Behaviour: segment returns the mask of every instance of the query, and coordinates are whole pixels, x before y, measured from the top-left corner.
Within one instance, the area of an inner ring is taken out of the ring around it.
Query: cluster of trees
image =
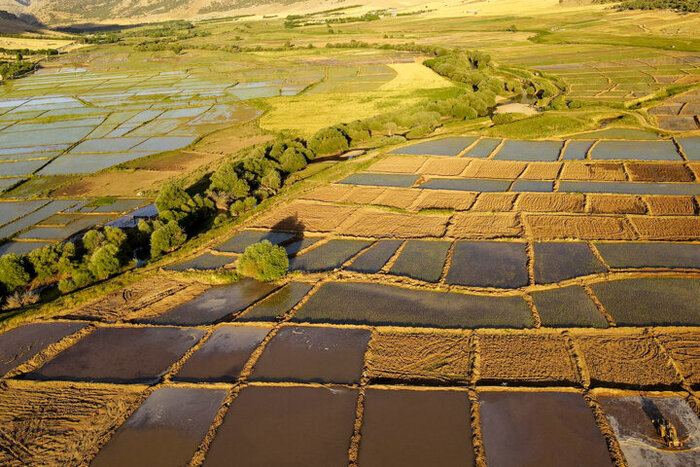
[[[33,70],[35,68],[35,64],[29,61],[20,59],[13,61],[0,62],[0,79],[7,80],[15,78]]]
[[[621,10],[643,10],[668,9],[683,12],[700,12],[700,0],[624,0],[615,6],[616,9]],[[620,0],[594,0],[594,3],[616,3]]]
[[[52,48],[44,49],[29,49],[25,48],[21,49],[9,49],[0,47],[0,54],[8,55],[12,55],[22,57],[22,56],[41,55],[58,55],[59,53],[57,49],[50,49]]]

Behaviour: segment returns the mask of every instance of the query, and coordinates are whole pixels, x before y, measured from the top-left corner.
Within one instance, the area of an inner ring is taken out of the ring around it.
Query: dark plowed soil
[[[409,390],[390,390],[369,388],[366,396],[358,464],[364,467],[409,466],[468,466],[474,464],[474,458],[470,425],[470,405],[466,392],[434,390],[425,391]]]

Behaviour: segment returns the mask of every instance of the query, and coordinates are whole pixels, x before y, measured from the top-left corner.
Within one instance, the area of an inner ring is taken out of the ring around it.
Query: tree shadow
[[[294,214],[279,221],[271,227],[271,230],[268,235],[272,237],[275,232],[287,232],[295,234],[293,237],[282,243],[286,245],[300,241],[304,239],[305,224],[301,222],[296,214]]]

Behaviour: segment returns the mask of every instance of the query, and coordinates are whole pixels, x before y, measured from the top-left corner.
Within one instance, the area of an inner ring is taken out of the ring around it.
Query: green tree
[[[315,154],[320,155],[334,154],[348,149],[349,145],[347,136],[343,131],[336,127],[329,127],[319,130],[308,142],[308,146]]]
[[[171,221],[155,230],[154,231],[151,236],[151,256],[155,257],[164,252],[172,251],[181,245],[186,241],[187,237],[184,231],[177,222]]]
[[[236,198],[243,198],[249,193],[250,187],[246,180],[240,179],[236,169],[236,164],[232,163],[227,163],[222,166],[212,174],[211,180],[210,189],[216,191],[224,191],[230,193]]]
[[[184,189],[172,183],[168,183],[162,187],[155,201],[155,204],[159,211],[165,211],[179,208],[183,205],[191,201],[190,195],[186,193]]]
[[[121,264],[118,257],[118,249],[115,245],[107,244],[98,248],[91,256],[88,263],[88,268],[94,277],[100,280],[106,279],[113,274],[119,271]]]
[[[287,274],[289,266],[289,262],[285,248],[273,245],[267,240],[263,240],[262,242],[256,243],[247,247],[243,254],[239,259],[237,263],[237,270],[240,275],[247,277],[252,277],[260,281],[264,281],[268,282],[278,280]]]
[[[97,230],[90,230],[86,232],[82,239],[83,246],[87,251],[90,254],[94,253],[97,249],[105,243],[106,239],[105,235],[101,231]]]
[[[31,276],[24,266],[22,258],[15,254],[8,254],[0,257],[0,282],[4,287],[7,292],[12,292],[27,285],[31,281]]]

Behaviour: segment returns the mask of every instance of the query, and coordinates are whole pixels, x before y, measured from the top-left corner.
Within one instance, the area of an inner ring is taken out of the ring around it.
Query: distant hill
[[[22,18],[10,12],[0,9],[0,32],[6,34],[18,34],[39,32],[40,28],[34,23],[32,18]]]

